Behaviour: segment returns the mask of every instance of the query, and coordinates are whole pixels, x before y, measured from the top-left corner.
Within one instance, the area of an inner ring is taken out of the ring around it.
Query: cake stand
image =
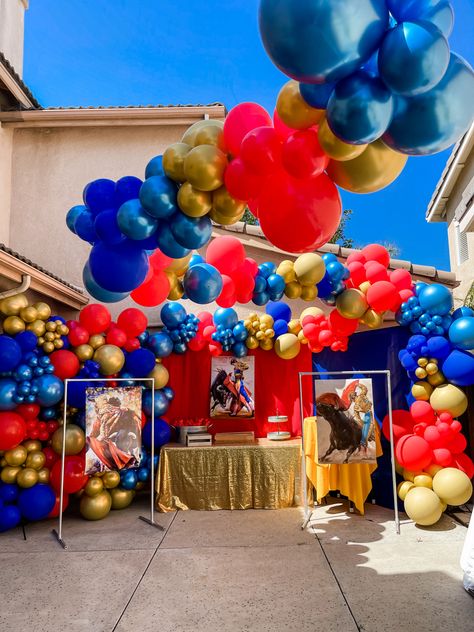
[[[286,440],[291,438],[291,433],[287,431],[280,431],[280,424],[288,423],[288,417],[285,415],[276,415],[274,416],[269,416],[267,419],[269,423],[273,423],[277,424],[277,431],[267,433],[267,439],[272,440],[279,441]]]

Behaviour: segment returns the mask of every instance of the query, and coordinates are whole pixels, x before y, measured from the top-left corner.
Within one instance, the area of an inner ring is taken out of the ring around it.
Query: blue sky
[[[257,22],[258,0],[206,0],[186,0],[182,2],[163,0],[32,0],[26,15],[24,79],[43,106],[205,103],[221,101],[229,108],[242,101],[256,101],[272,112],[279,89],[286,79],[270,62],[260,41]],[[400,258],[448,269],[449,263],[445,225],[425,223],[425,210],[449,154],[447,150],[437,156],[410,159],[403,173],[396,182],[382,192],[370,195],[354,195],[342,192],[344,206],[354,211],[348,230],[349,235],[358,243],[391,241],[401,248]],[[457,21],[450,40],[451,48],[474,63],[474,47],[470,33],[474,19],[474,0],[453,0]]]

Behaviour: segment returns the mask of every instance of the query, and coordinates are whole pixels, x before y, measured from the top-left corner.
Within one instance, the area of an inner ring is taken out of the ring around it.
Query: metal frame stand
[[[150,509],[150,518],[143,516],[139,516],[139,519],[160,530],[165,530],[160,524],[156,523],[154,518],[155,508],[155,490],[154,467],[154,457],[155,453],[154,444],[154,407],[155,391],[154,378],[71,378],[65,380],[64,400],[62,450],[61,459],[60,503],[58,522],[58,529],[52,529],[52,533],[64,550],[68,550],[68,547],[63,537],[63,507],[64,485],[66,437],[67,413],[68,389],[69,383],[76,382],[98,382],[102,383],[113,382],[151,382],[152,396],[152,408],[151,421],[152,425],[151,434],[151,457],[150,470],[151,486]]]
[[[300,419],[301,423],[302,451],[303,491],[304,503],[304,520],[302,525],[302,529],[306,528],[312,517],[312,511],[309,507],[307,488],[306,462],[304,436],[304,414],[303,403],[302,380],[303,376],[312,376],[312,377],[344,375],[348,376],[361,375],[385,375],[388,395],[388,408],[390,439],[391,465],[394,508],[394,518],[396,529],[396,533],[400,536],[400,523],[398,507],[395,461],[393,428],[392,409],[392,401],[391,374],[390,370],[376,370],[368,371],[355,370],[351,371],[328,371],[306,372],[299,372]]]

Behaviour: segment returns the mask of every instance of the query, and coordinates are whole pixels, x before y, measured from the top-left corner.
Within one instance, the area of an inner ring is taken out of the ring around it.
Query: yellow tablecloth
[[[304,420],[304,435],[306,474],[309,481],[316,491],[318,503],[327,495],[330,490],[339,490],[341,494],[349,498],[355,505],[359,512],[364,513],[364,503],[372,488],[371,473],[377,468],[377,464],[358,464],[354,463],[335,465],[318,465],[317,432],[317,426],[316,417],[309,417]],[[382,453],[378,428],[376,428],[375,436],[376,444],[376,453],[379,457]]]
[[[290,507],[300,503],[301,473],[301,443],[299,439],[282,442],[276,442],[260,439],[255,444],[232,446],[186,447],[175,443],[162,447],[156,482],[158,511],[166,512],[178,509],[211,510],[226,509],[247,509],[251,508],[274,509]]]

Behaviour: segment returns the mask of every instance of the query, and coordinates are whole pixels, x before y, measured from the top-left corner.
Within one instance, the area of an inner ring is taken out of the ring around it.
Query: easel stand
[[[354,376],[385,375],[386,381],[388,401],[388,409],[390,440],[392,484],[394,507],[394,518],[396,529],[396,533],[400,536],[400,522],[398,508],[395,462],[392,408],[391,374],[389,370],[374,370],[372,371],[332,371],[310,372],[299,372],[300,417],[301,423],[302,449],[303,496],[304,500],[304,521],[302,525],[302,529],[306,528],[312,517],[312,511],[309,507],[307,485],[306,463],[304,433],[304,413],[302,383],[302,378],[308,376],[319,379],[323,376],[327,377],[331,376]]]
[[[160,524],[156,523],[154,518],[155,510],[155,491],[154,468],[154,456],[155,454],[154,441],[155,430],[154,425],[154,410],[155,390],[153,378],[110,378],[106,379],[98,378],[73,378],[65,380],[63,428],[61,463],[60,496],[60,503],[58,523],[58,528],[51,531],[63,549],[67,550],[68,546],[63,537],[63,505],[65,464],[66,438],[67,414],[68,390],[68,385],[73,382],[99,382],[102,384],[109,382],[117,383],[118,382],[151,382],[152,395],[151,434],[151,452],[150,473],[151,485],[150,508],[150,517],[139,516],[139,519],[160,530],[165,530]]]

